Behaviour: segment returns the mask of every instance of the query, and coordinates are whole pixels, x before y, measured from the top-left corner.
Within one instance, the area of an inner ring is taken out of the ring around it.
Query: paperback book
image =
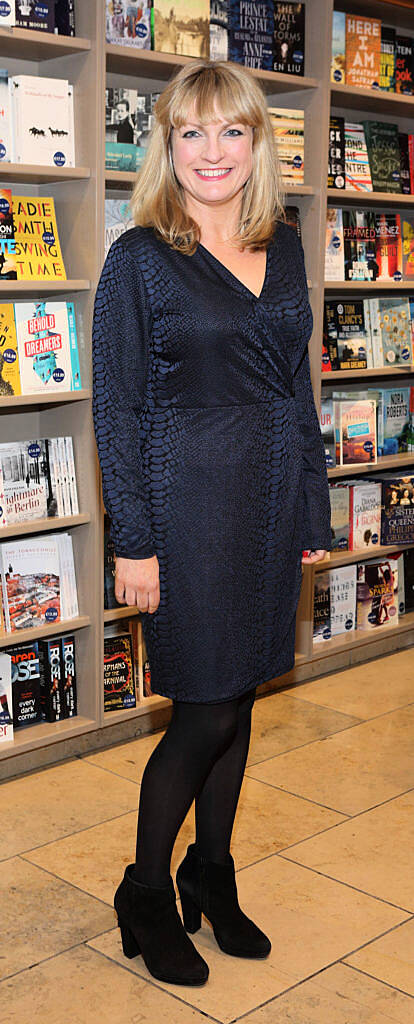
[[[394,28],[381,24],[381,43],[380,66],[380,88],[384,91],[391,92],[395,92],[395,69],[396,47],[396,33]]]
[[[40,666],[38,641],[34,641],[6,648],[11,660],[12,701],[13,707],[13,724],[15,729],[32,725],[42,721],[42,716],[40,690]]]
[[[273,70],[273,45],[274,19],[273,0],[228,0],[228,59],[251,68]]]
[[[377,462],[376,402],[371,399],[344,399],[335,402],[335,417],[336,459],[337,465],[356,465]]]
[[[210,35],[209,39],[210,51],[210,60],[222,60],[227,61],[228,57],[228,7],[227,0],[210,0]]]
[[[343,212],[341,208],[327,206],[325,246],[325,281],[333,280],[344,281],[344,243]]]
[[[393,123],[364,120],[363,125],[367,147],[373,191],[401,193],[400,154],[398,131],[398,125]]]
[[[375,234],[376,238],[375,257],[378,269],[377,280],[401,281],[403,265],[402,258],[401,218],[399,213],[374,213],[375,223]]]
[[[153,49],[158,51],[186,55],[195,57],[208,58],[209,54],[209,30],[210,0],[154,0],[153,19]],[[254,7],[254,4],[239,2],[233,4],[233,0],[228,0],[232,7],[242,8],[240,17],[242,25],[247,15],[243,8]]]
[[[15,240],[14,246],[17,275],[17,280],[37,280],[45,281],[66,280],[66,274],[59,240],[54,201],[52,197],[36,197],[12,195]]]
[[[48,78],[29,75],[16,75],[9,79],[12,134],[11,159],[15,162],[61,167],[75,167],[75,156],[73,96],[73,87],[66,79]]]
[[[376,216],[373,210],[343,209],[344,261],[345,280],[363,280],[372,281],[377,279],[378,275],[377,253],[378,243]]]
[[[378,559],[365,561],[357,564],[357,630],[367,630],[390,627],[398,624],[398,566],[395,558]]]
[[[45,31],[49,33],[53,33],[55,28],[55,0],[15,0],[15,27],[28,29],[36,31]]]
[[[344,133],[345,155],[345,188],[357,191],[372,192],[372,180],[367,147],[363,124],[345,121]]]
[[[401,94],[412,95],[414,91],[413,49],[413,38],[405,35],[396,35],[396,79],[395,84],[396,92]]]
[[[347,565],[329,570],[330,624],[332,637],[351,631],[356,629],[356,565]]]
[[[129,0],[106,0],[106,43],[135,47],[141,49],[151,49],[151,3],[140,3]]]
[[[13,740],[13,720],[12,697],[11,672],[11,659],[9,653],[0,652],[0,742],[8,742]]]
[[[281,2],[274,0],[274,25],[273,48],[273,71],[300,76],[304,76],[305,54],[305,3],[299,2]]]
[[[304,184],[304,110],[295,109],[268,107],[268,112],[272,125],[276,141],[280,171],[284,184]]]
[[[329,571],[324,572],[322,571],[315,574],[314,595],[313,622],[313,640],[315,644],[331,638],[330,590],[330,578]]]
[[[349,540],[349,549],[353,551],[364,550],[377,547],[380,543],[381,527],[381,484],[370,480],[359,483],[352,483],[349,487],[349,521],[350,525]]]
[[[125,633],[112,636],[104,636],[104,711],[113,711],[136,707],[136,702],[131,637],[129,633]]]
[[[345,188],[345,121],[343,117],[337,116],[338,117],[330,116],[329,137],[328,166],[328,188],[334,188],[340,190]]]
[[[345,84],[346,68],[345,46],[346,18],[345,12],[334,10],[332,24],[332,41],[331,64],[330,78],[332,83],[341,84]]]
[[[414,475],[399,475],[395,473],[383,474],[381,482],[382,486],[382,511],[381,534],[381,544],[386,545],[414,543]]]
[[[346,84],[363,88],[379,88],[380,82],[381,40],[381,21],[374,18],[356,16],[352,14],[346,14]]]
[[[331,522],[332,550],[349,550],[349,545],[350,518],[349,509],[349,487],[341,485],[330,485]]]
[[[15,318],[18,349],[21,390],[22,394],[36,394],[44,392],[55,392],[76,391],[82,388],[75,316],[73,303],[62,300],[55,301],[47,300],[15,303]]]
[[[21,395],[21,390],[18,350],[13,303],[0,303],[0,396]]]

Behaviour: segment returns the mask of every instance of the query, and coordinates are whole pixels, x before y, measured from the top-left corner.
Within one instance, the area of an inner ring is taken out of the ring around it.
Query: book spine
[[[11,632],[11,626],[9,608],[8,604],[7,589],[6,581],[4,571],[4,564],[2,556],[3,545],[0,543],[0,572],[2,589],[3,599],[3,608],[5,623],[5,628],[7,633]]]
[[[70,492],[72,508],[72,514],[78,514],[79,512],[75,463],[74,459],[73,442],[72,436],[65,436],[65,442],[67,459],[69,470],[70,488]]]
[[[68,468],[66,460],[66,451],[63,437],[57,437],[57,444],[61,469],[63,499],[64,505],[64,515],[71,515],[71,510],[68,479]]]
[[[4,479],[2,466],[0,461],[0,527],[4,527],[8,525],[7,521],[6,506],[4,487]]]
[[[77,715],[77,696],[76,673],[75,648],[75,639],[74,635],[62,635],[61,639],[62,663],[63,691],[63,713],[65,718],[70,718]]]
[[[71,390],[81,390],[81,379],[77,335],[74,302],[67,301],[67,312],[70,343],[71,365]]]
[[[39,639],[40,686],[40,700],[43,719],[48,722],[55,722],[63,719],[62,690],[62,664],[59,638],[49,640]]]
[[[414,134],[410,133],[408,136],[409,167],[410,169],[410,190],[411,194],[414,194]]]

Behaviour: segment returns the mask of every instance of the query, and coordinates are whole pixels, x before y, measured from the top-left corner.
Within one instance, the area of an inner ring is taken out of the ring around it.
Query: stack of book
[[[23,538],[17,537],[0,543],[0,570],[3,600],[0,609],[0,632],[8,633],[74,618],[79,614],[75,571],[71,535],[66,532],[50,533]]]
[[[0,281],[9,280],[27,280],[47,282],[66,280],[66,274],[60,245],[53,197],[13,195],[10,189],[0,189]]]
[[[56,392],[75,391],[82,389],[74,305],[71,301],[54,301],[48,299],[28,302],[0,303],[0,396]]]
[[[0,537],[2,527],[35,519],[78,514],[79,510],[72,437],[63,436],[56,438],[43,438],[24,441],[4,442],[0,444]]]
[[[30,726],[42,721],[55,722],[77,716],[77,698],[75,640],[74,634],[64,634],[53,638],[41,639],[13,646],[0,653],[0,740],[13,740],[13,730]]]
[[[8,71],[1,69],[0,74],[0,162],[5,163],[9,162],[24,163],[61,167],[75,167],[75,148],[73,87],[67,80],[28,75],[19,75],[9,76]]]
[[[330,485],[331,523],[332,550],[345,551],[360,551],[374,549],[382,546],[414,544],[414,478],[410,469],[406,475],[390,471],[364,479],[351,479]]]
[[[397,123],[366,120],[359,123],[349,122],[342,116],[331,116],[329,130],[328,173],[328,187],[340,190],[346,189],[361,192],[384,192],[410,195],[414,193],[414,134],[401,132]]]
[[[152,696],[151,683],[151,671],[140,621],[135,617],[127,622],[127,630],[121,623],[117,623],[105,626],[104,633],[104,711],[116,711],[134,708],[147,698]]]
[[[386,367],[390,369],[401,366],[410,367],[414,365],[414,296],[400,295],[392,297],[379,297],[359,299],[324,299],[324,314],[322,361],[322,372],[348,370],[360,370]]]
[[[379,19],[367,17],[364,13],[351,15],[334,9],[333,16],[331,74],[331,82],[365,88],[371,88],[411,95],[414,91],[414,37],[402,34],[385,24]]]
[[[327,465],[329,468],[337,466],[372,464],[377,462],[377,456],[414,452],[414,387],[409,385],[393,389],[369,388],[363,390],[333,391],[331,396],[323,398],[321,404],[321,428],[324,439]]]
[[[414,277],[414,215],[348,208],[344,209],[328,207],[327,212],[325,255],[325,280],[330,281],[412,281]]]

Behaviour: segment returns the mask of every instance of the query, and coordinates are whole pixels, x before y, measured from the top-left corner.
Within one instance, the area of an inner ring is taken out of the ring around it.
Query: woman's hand
[[[148,558],[140,559],[129,559],[121,557],[115,557],[115,596],[117,601],[122,604],[137,606],[141,612],[155,613],[160,601],[159,566],[157,556],[154,555]]]
[[[326,550],[318,550],[314,551],[311,551],[308,556],[302,556],[301,562],[305,564],[312,564],[317,562],[321,560],[326,556],[327,552]]]

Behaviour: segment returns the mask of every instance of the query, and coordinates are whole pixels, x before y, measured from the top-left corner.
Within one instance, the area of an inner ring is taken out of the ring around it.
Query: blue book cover
[[[247,0],[229,0],[228,7],[228,60],[243,64],[248,67],[269,70],[273,70],[273,33],[274,29],[273,0],[247,2]]]
[[[53,33],[55,28],[55,0],[16,0],[16,5],[15,24],[17,27],[46,32]]]

